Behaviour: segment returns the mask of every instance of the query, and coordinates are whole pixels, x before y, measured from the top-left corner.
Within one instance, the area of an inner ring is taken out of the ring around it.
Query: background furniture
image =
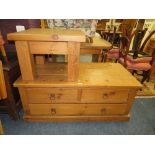
[[[0,49],[2,53],[3,56],[6,57],[6,52],[4,48],[5,41],[4,40],[2,34],[1,36],[1,31],[0,33]]]
[[[2,124],[0,119],[0,135],[4,134],[3,133],[3,129]]]
[[[80,31],[74,30],[64,30],[38,29],[31,29],[18,33],[14,33],[8,34],[8,40],[15,40],[20,67],[22,76],[13,84],[19,89],[24,111],[24,119],[28,121],[94,121],[101,121],[105,120],[114,121],[126,121],[130,119],[129,113],[135,96],[138,89],[141,88],[141,84],[126,70],[119,64],[111,63],[79,63],[80,47],[80,42],[85,42],[85,34]],[[48,53],[63,54],[61,53],[68,55],[68,64],[64,63],[46,63],[42,65],[39,65],[34,62],[33,54],[50,54]]]
[[[40,20],[38,19],[0,19],[0,30],[3,37],[6,42],[7,38],[7,34],[12,32],[16,32],[16,26],[19,25],[25,26],[25,29],[32,28],[39,28],[40,26]],[[15,47],[14,42],[9,41],[8,43],[7,41],[5,45],[4,46],[7,53],[7,51],[10,52],[16,52],[16,51]]]
[[[0,100],[5,100],[7,96],[6,88],[5,83],[3,72],[2,64],[0,60]],[[0,121],[0,135],[3,134],[3,130],[1,122],[1,119]]]
[[[7,98],[5,99],[5,103],[4,101],[0,103],[0,111],[3,112],[7,112],[14,120],[19,119],[19,110],[21,106],[20,102],[19,98],[20,99],[18,91],[18,89],[14,87],[13,86],[14,81],[20,76],[20,71],[18,61],[16,55],[16,53],[12,52],[7,52],[7,56],[8,60],[6,61],[2,55],[0,55],[0,58],[3,62],[3,69],[5,81],[7,94]]]
[[[129,51],[130,45],[132,40],[135,35],[136,34],[140,31],[139,30],[135,30],[132,34],[130,38],[126,37],[121,37],[120,40],[120,55],[119,62],[124,65],[124,67],[128,69],[129,70],[131,70],[133,74],[138,71],[142,71],[142,75],[143,77],[141,81],[142,84],[147,78],[149,71],[151,68],[150,62],[152,59],[152,57],[138,57],[134,58],[134,57],[129,55]]]
[[[104,39],[96,37],[93,38],[93,43],[88,43],[84,42],[86,43],[81,43],[80,52],[80,54],[94,54],[98,55],[98,62],[101,62],[103,59],[103,51],[105,51],[111,49],[112,45],[112,44]]]
[[[144,48],[145,53],[146,52],[150,55],[152,55],[152,66],[150,72],[149,78],[151,78],[151,77],[155,72],[155,39],[153,35],[151,39],[150,37],[150,41],[149,39],[145,47]]]
[[[6,87],[3,73],[2,63],[0,60],[0,100],[5,99],[6,99],[7,95],[6,91]]]
[[[133,29],[135,28],[138,21],[137,19],[123,19],[120,25],[119,30],[120,31],[122,32],[122,36],[127,36],[127,37],[131,36]]]

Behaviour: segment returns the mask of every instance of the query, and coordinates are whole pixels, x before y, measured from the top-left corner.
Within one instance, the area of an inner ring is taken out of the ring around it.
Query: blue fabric
[[[134,103],[131,114],[131,118],[129,122],[31,122],[31,123],[23,121],[22,116],[22,111],[21,114],[21,118],[19,121],[15,121],[11,120],[8,115],[4,114],[0,114],[0,118],[2,122],[5,134],[22,135],[20,134],[28,135],[26,134],[35,135],[33,134],[42,135],[42,134],[49,135],[101,135],[119,135],[123,134],[128,135],[136,134],[140,135],[147,134],[155,134],[155,98],[151,98],[149,99],[136,99]]]

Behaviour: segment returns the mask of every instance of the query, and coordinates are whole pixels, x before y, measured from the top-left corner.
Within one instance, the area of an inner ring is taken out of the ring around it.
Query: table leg
[[[98,62],[102,62],[103,56],[102,49],[100,53],[98,56]]]
[[[76,42],[68,42],[68,81],[76,81],[78,79],[79,69],[79,63],[80,47],[80,43]]]
[[[33,55],[30,52],[29,46],[27,41],[17,41],[15,42],[16,46],[17,54],[20,66],[22,78],[24,80],[34,80],[34,79],[36,75],[36,73],[34,63],[34,59]]]

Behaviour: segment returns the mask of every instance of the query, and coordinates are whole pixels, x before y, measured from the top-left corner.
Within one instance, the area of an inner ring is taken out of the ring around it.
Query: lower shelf
[[[31,122],[36,122],[34,121],[39,122],[37,121],[41,122],[45,122],[48,121],[46,122],[52,121],[50,122],[61,121],[59,122],[64,121],[62,122],[67,121],[65,122],[69,121],[71,122],[72,121],[78,121],[76,122],[81,121],[129,121],[130,117],[130,114],[126,115],[119,115],[103,116],[36,116],[28,115],[24,115],[24,120]]]

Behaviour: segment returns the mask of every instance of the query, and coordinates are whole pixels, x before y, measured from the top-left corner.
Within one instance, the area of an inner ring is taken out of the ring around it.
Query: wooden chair
[[[140,47],[142,40],[144,37],[147,30],[148,29],[143,30],[136,30],[132,31],[135,32],[131,34],[131,37],[128,33],[127,31],[125,36],[123,34],[122,37],[126,37],[129,39],[131,38],[132,39],[129,46],[131,46],[131,45],[133,38],[135,42],[133,43],[134,45],[132,46],[134,46],[130,52],[129,50],[129,54],[133,56],[135,58],[137,58],[136,53],[138,53],[138,51]],[[109,59],[115,59],[115,61],[116,63],[119,58],[119,54],[120,52],[118,47],[114,47],[113,45],[113,48],[111,50],[107,51],[106,55],[106,59],[104,60]],[[136,37],[136,41],[135,39]]]
[[[0,63],[0,100],[2,100],[3,98],[3,100],[7,98],[6,86],[5,83],[3,71],[2,64],[1,60]]]
[[[1,36],[1,31],[0,33],[0,48],[3,56],[6,57],[6,52],[4,46],[5,42],[2,35]]]
[[[120,25],[120,27],[119,28],[122,33],[122,36],[125,36],[130,37],[132,33],[134,28],[135,28],[138,21],[138,19],[124,19]]]
[[[7,94],[6,89],[4,77],[3,72],[2,63],[0,60],[0,100],[5,100],[7,98]],[[3,134],[3,130],[2,125],[0,120],[0,134]]]
[[[144,41],[143,43],[140,47],[138,51],[134,56],[133,54],[133,57],[138,58],[138,57],[142,59],[150,62],[151,66],[152,66],[154,58],[155,58],[155,48],[152,53],[150,53],[144,50],[145,48],[145,47],[151,38],[155,33],[155,30],[151,32]],[[151,80],[150,79],[151,70],[150,72],[149,70],[149,72],[146,78],[147,78],[147,81]],[[135,73],[134,71],[133,74]]]
[[[140,75],[144,76],[143,77],[141,81],[142,84],[146,79],[147,79],[149,71],[150,71],[151,67],[151,63],[152,57],[144,57],[138,58],[140,57],[134,58],[130,55],[129,54],[129,50],[131,42],[134,36],[137,32],[139,30],[135,30],[131,36],[130,38],[126,37],[121,37],[120,42],[120,47],[119,62],[127,69],[131,71],[132,71],[133,74],[138,71],[142,71],[142,74],[138,74]]]
[[[147,31],[147,29],[141,30],[139,30],[137,29],[136,33],[135,33],[133,41],[132,50],[129,51],[129,54],[133,56],[133,58],[137,58],[139,53],[139,49],[140,51],[142,41]]]
[[[119,47],[118,46],[114,46],[114,44],[116,33],[116,27],[114,27],[113,34],[111,38],[109,37],[108,33],[106,34],[102,34],[103,38],[110,42],[112,44],[112,48],[110,50],[106,51],[103,52],[104,58],[104,62],[106,62],[108,58],[109,59],[115,59],[115,61],[116,63],[119,57]]]

